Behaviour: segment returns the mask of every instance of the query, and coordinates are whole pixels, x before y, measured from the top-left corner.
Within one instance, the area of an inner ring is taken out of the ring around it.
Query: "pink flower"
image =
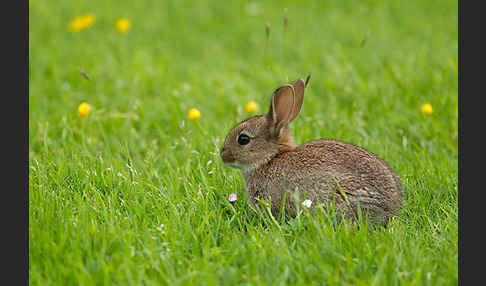
[[[229,201],[232,202],[236,201],[237,199],[237,195],[235,193],[231,193],[228,198]]]

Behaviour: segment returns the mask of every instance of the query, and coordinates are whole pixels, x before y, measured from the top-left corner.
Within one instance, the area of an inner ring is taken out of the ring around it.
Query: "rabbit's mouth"
[[[236,160],[231,151],[225,148],[224,147],[221,151],[221,155],[220,153],[223,162],[228,166],[232,168],[240,169],[244,169]]]
[[[223,148],[220,154],[222,159],[224,163],[231,166],[235,162],[235,158],[233,156],[232,152],[229,150],[225,148]]]

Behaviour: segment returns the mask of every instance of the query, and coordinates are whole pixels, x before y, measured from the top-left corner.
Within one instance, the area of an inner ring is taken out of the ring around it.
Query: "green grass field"
[[[29,1],[29,277],[31,285],[438,285],[458,284],[458,142],[458,1],[277,1],[255,2],[233,1],[49,1]],[[252,100],[259,104],[259,113],[266,112],[274,88],[312,73],[301,115],[290,125],[298,144],[318,138],[332,138],[363,146],[388,162],[402,178],[405,191],[404,207],[389,228],[354,227],[346,223],[333,227],[327,215],[306,213],[292,220],[272,219],[249,208],[241,173],[224,165],[218,154],[229,128],[248,116],[243,107]],[[81,32],[67,30],[72,18],[92,12],[95,23]],[[120,17],[130,20],[131,28],[123,34],[114,25]],[[87,117],[78,116],[77,107],[84,100],[93,108]],[[200,109],[201,117],[195,121],[187,119],[190,108]],[[424,103],[430,103],[434,112],[427,116],[420,111]],[[233,204],[228,201],[229,193],[236,193],[239,199]],[[283,27],[284,9],[288,9],[288,28]],[[267,39],[264,27],[269,24],[270,35]],[[91,80],[79,74],[82,69]]]

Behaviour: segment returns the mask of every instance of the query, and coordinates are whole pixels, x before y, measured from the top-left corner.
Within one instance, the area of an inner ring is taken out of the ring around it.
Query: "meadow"
[[[458,285],[458,1],[307,1],[62,1],[29,1],[29,285]],[[253,101],[259,106],[255,114],[267,112],[272,92],[279,86],[311,74],[301,115],[290,125],[297,144],[319,138],[332,138],[359,145],[382,157],[401,177],[405,192],[403,208],[388,228],[345,224],[334,226],[326,214],[305,212],[294,219],[275,218],[253,211],[246,203],[247,196],[240,171],[224,166],[218,153],[229,128],[251,115],[244,110],[247,103]],[[85,101],[91,108],[80,116],[78,106]],[[201,113],[191,120],[187,114],[192,107]],[[235,203],[227,200],[230,193],[238,194]]]

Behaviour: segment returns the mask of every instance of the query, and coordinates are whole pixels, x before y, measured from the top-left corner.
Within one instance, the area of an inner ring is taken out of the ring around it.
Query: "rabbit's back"
[[[374,154],[360,147],[344,142],[327,139],[320,139],[303,144],[290,151],[280,153],[267,164],[245,175],[245,183],[249,191],[249,202],[255,204],[257,198],[271,199],[274,215],[278,214],[283,197],[283,190],[287,191],[285,209],[291,215],[295,214],[297,203],[294,191],[299,190],[299,195],[311,200],[314,206],[319,201],[323,202],[333,200],[338,211],[342,210],[347,217],[352,218],[356,216],[357,205],[367,212],[370,220],[377,221],[391,217],[397,213],[400,207],[402,199],[402,188],[399,178],[395,173],[384,161]]]

